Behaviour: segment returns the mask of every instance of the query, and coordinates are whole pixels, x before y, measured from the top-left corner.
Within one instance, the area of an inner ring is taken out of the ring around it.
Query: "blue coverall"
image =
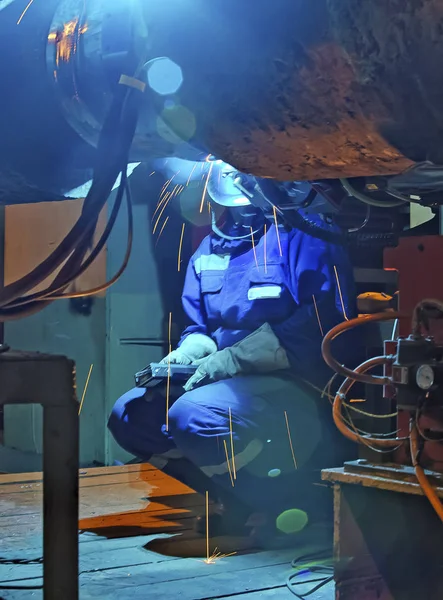
[[[165,427],[165,392],[157,388],[146,393],[144,389],[133,389],[117,401],[109,421],[109,427],[117,442],[128,451],[160,468],[201,492],[212,488],[228,490],[253,511],[281,511],[288,507],[309,508],[309,500],[304,500],[298,483],[305,474],[330,466],[339,466],[347,447],[333,425],[329,401],[314,388],[322,389],[332,375],[321,357],[322,334],[346,318],[353,318],[356,313],[352,271],[346,250],[340,246],[327,243],[297,230],[286,231],[271,225],[266,234],[256,234],[254,241],[228,241],[212,234],[204,239],[188,265],[183,295],[183,305],[190,322],[181,339],[195,332],[211,336],[220,350],[236,343],[264,324],[269,323],[286,351],[291,367],[288,371],[237,377],[208,384],[186,393],[181,388],[172,390],[168,432]],[[229,410],[232,416],[236,478],[233,488],[225,451],[230,448]],[[348,338],[345,344],[336,344],[335,351],[344,363],[355,356],[354,340]],[[318,217],[308,216],[324,227],[329,227]]]

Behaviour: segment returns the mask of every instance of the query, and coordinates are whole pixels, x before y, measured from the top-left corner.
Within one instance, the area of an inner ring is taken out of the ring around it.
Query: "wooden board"
[[[111,600],[157,598],[189,600],[205,600],[237,596],[254,600],[259,597],[286,600],[293,597],[284,584],[291,571],[291,559],[312,550],[305,547],[263,552],[244,550],[240,539],[210,539],[210,551],[237,551],[235,555],[222,558],[213,564],[206,564],[202,559],[206,545],[205,539],[193,533],[193,516],[204,513],[204,499],[191,490],[148,465],[81,470],[80,475],[80,596],[81,600],[104,598]],[[41,475],[36,474],[0,476],[0,524],[2,535],[0,541],[0,600],[42,600],[42,590],[2,590],[1,585],[39,587],[42,583],[40,515],[42,495]],[[333,600],[333,589],[329,595],[312,595],[312,600]],[[13,560],[18,558],[28,561],[23,564],[4,564],[5,559]]]

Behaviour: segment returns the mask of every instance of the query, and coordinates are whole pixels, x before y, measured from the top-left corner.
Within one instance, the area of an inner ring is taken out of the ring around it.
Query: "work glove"
[[[214,353],[210,356],[193,362],[199,365],[195,373],[187,382],[184,387],[187,392],[204,382],[213,382],[237,376],[258,373],[267,373],[286,369],[290,367],[287,355],[269,324],[267,323],[233,346]]]
[[[189,335],[184,339],[179,348],[171,352],[169,355],[162,359],[161,363],[188,365],[192,364],[196,360],[209,356],[217,351],[217,344],[209,337],[202,334],[195,333]]]

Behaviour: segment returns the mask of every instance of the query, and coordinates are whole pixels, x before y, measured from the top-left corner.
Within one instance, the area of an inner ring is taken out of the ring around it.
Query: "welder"
[[[332,375],[321,358],[321,344],[324,333],[343,320],[355,316],[355,297],[351,265],[345,249],[266,219],[262,211],[255,208],[236,181],[234,169],[220,162],[212,169],[208,190],[212,202],[226,208],[223,225],[213,224],[213,232],[203,241],[188,265],[182,299],[184,309],[189,321],[178,346],[164,361],[199,366],[184,387],[171,386],[168,394],[169,412],[166,420],[165,389],[133,389],[116,402],[108,425],[117,442],[126,450],[200,492],[208,491],[216,506],[211,520],[211,533],[266,533],[266,539],[276,531],[276,517],[294,508],[311,521],[322,518],[323,504],[314,496],[323,489],[315,486],[321,468],[341,465],[349,448],[333,427],[329,400],[320,393]],[[335,351],[346,361],[356,348],[348,341]],[[320,216],[309,214],[307,218],[326,230],[334,227]]]

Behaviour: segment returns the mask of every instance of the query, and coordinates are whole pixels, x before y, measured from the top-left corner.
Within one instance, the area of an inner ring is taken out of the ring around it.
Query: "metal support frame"
[[[443,548],[441,544],[441,523],[422,490],[411,467],[392,464],[374,464],[361,460],[351,463],[346,463],[344,468],[322,470],[322,479],[334,484],[334,553],[336,592],[336,600],[413,600],[424,598],[428,600],[441,600],[443,585]],[[439,497],[443,499],[443,474],[426,471]]]
[[[78,507],[79,431],[78,404],[76,396],[75,371],[74,362],[62,356],[10,351],[0,352],[0,404],[41,404],[44,410],[43,431],[43,511],[44,600],[78,600]]]

